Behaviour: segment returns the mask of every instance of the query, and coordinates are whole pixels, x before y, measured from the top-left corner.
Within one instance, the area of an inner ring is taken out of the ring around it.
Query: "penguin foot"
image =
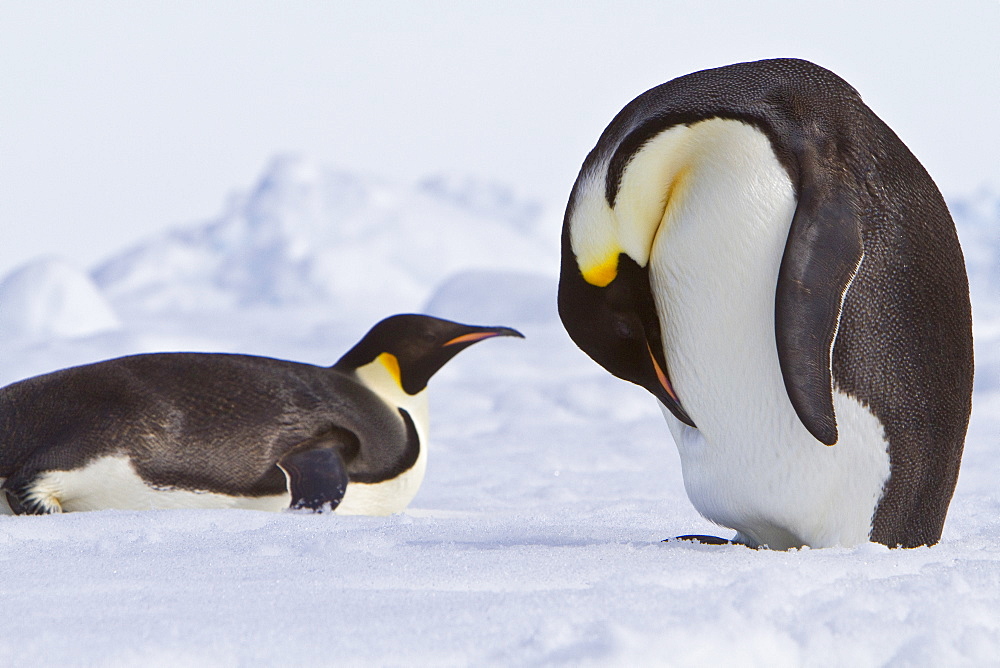
[[[713,536],[703,535],[684,535],[671,539],[666,539],[662,542],[670,542],[674,540],[679,540],[699,543],[709,545],[742,545],[734,541]]]

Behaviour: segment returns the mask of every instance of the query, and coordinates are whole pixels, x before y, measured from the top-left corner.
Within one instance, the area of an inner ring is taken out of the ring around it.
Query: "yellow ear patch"
[[[605,287],[615,279],[617,275],[619,255],[620,251],[616,249],[606,259],[595,265],[590,267],[581,269],[582,277],[589,283],[598,287]]]
[[[398,360],[392,353],[383,353],[379,355],[378,359],[383,365],[394,379],[399,386],[402,386],[401,379],[401,372]]]

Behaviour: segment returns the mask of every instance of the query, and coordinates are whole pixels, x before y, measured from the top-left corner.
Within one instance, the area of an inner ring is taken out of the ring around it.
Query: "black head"
[[[333,366],[336,370],[353,371],[374,361],[382,355],[391,355],[389,364],[397,364],[400,385],[407,394],[415,395],[425,388],[430,378],[458,353],[479,341],[500,336],[524,337],[521,333],[509,327],[486,327],[467,325],[420,314],[401,314],[388,317],[378,323],[349,351]]]
[[[625,253],[619,254],[614,278],[604,286],[594,284],[585,279],[571,250],[564,247],[558,299],[559,313],[565,328],[575,343],[595,361],[612,374],[647,389],[680,420],[691,426],[696,426],[681,406],[668,378],[660,327],[647,270]]]

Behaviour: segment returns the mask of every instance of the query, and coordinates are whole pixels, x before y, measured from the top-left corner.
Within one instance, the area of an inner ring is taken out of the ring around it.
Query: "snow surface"
[[[697,665],[724,660],[773,665],[994,665],[1000,652],[1000,355],[1000,197],[988,191],[951,203],[964,242],[973,290],[977,361],[973,417],[964,466],[941,544],[905,552],[876,545],[782,553],[659,541],[683,533],[720,533],[693,510],[683,490],[677,456],[655,401],[643,391],[608,375],[572,346],[555,313],[559,212],[547,212],[495,185],[433,178],[413,185],[326,169],[294,157],[277,159],[250,192],[234,197],[227,213],[216,220],[169,233],[108,260],[89,275],[48,259],[2,281],[0,384],[70,365],[144,350],[236,351],[331,364],[379,318],[392,312],[422,310],[471,323],[515,325],[528,339],[487,341],[460,355],[431,381],[432,442],[426,482],[407,513],[384,518],[236,511],[99,512],[47,517],[0,517],[0,595],[6,614],[0,629],[0,664],[13,665],[151,666],[348,665]],[[71,296],[66,306],[50,308],[53,293]]]

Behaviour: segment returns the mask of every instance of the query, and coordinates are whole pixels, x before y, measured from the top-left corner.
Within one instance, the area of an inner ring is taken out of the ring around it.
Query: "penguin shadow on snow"
[[[428,437],[427,383],[456,354],[487,338],[524,336],[513,328],[472,326],[424,315],[401,314],[381,320],[331,368],[264,357],[221,353],[163,353],[134,355],[66,369],[16,382],[0,391],[0,514],[37,514],[108,509],[222,508],[331,510],[344,514],[385,515],[402,511],[417,493],[425,473]]]

